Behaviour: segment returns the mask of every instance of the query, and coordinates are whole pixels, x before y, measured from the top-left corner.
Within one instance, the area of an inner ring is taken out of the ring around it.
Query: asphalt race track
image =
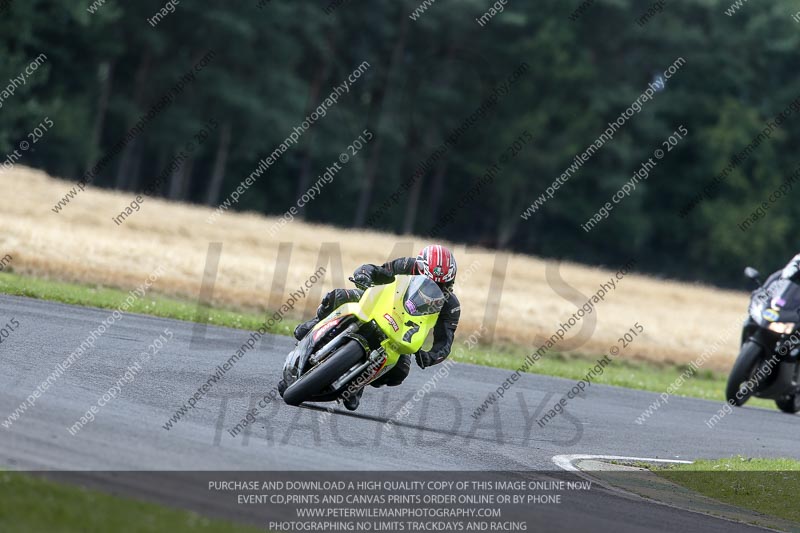
[[[126,488],[110,471],[181,471],[402,470],[557,471],[552,457],[562,454],[591,454],[678,459],[713,458],[738,454],[765,457],[800,457],[800,431],[797,417],[753,407],[738,409],[710,429],[704,423],[722,407],[718,402],[674,397],[642,426],[633,422],[658,394],[596,385],[567,406],[567,412],[541,429],[534,421],[575,384],[568,380],[525,374],[494,408],[475,421],[472,411],[509,375],[509,371],[459,364],[422,401],[412,402],[412,410],[394,434],[384,425],[432,376],[436,368],[422,371],[415,367],[402,388],[368,389],[356,414],[340,410],[329,416],[314,408],[295,408],[271,401],[244,432],[234,437],[227,432],[276,384],[283,360],[294,340],[284,337],[267,337],[220,379],[185,417],[167,430],[163,427],[176,410],[247,340],[250,332],[216,327],[196,333],[194,324],[137,315],[124,315],[10,427],[0,427],[0,463],[6,468],[28,470],[102,471],[106,474],[73,473],[69,476],[116,491],[130,492],[211,513],[259,523],[257,517],[215,501],[200,483],[176,489],[167,482],[154,488],[151,477],[126,476]],[[14,317],[21,326],[0,344],[0,422],[8,416],[111,312],[6,296],[0,297],[2,324]],[[583,496],[579,507],[543,506],[537,516],[564,531],[754,531],[758,529],[625,497],[601,488]],[[175,335],[105,407],[74,436],[67,430],[121,378],[166,327]]]

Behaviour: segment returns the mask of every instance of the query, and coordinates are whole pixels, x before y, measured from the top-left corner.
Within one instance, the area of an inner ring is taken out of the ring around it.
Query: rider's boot
[[[314,326],[319,323],[320,319],[315,317],[310,320],[300,324],[295,328],[294,332],[294,336],[298,341],[303,339]]]
[[[360,388],[358,391],[353,394],[349,395],[344,399],[343,404],[347,410],[351,411],[355,411],[359,406],[361,397],[364,391],[364,388]]]

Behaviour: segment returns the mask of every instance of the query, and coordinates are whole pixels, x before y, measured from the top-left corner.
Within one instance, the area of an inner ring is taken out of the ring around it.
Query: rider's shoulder
[[[451,313],[460,313],[461,304],[458,298],[454,292],[450,291],[446,294],[446,301],[443,309]]]

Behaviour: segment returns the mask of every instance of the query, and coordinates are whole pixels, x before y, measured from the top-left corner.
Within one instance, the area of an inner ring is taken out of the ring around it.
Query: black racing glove
[[[328,316],[335,308],[336,292],[334,290],[327,293],[323,298],[319,306],[318,305],[317,316],[319,318],[323,318]]]
[[[423,350],[419,350],[415,355],[416,363],[422,370],[435,364],[436,360],[432,354]]]
[[[365,286],[380,285],[390,283],[394,280],[394,275],[386,269],[382,267],[370,264],[365,264],[358,268],[353,275],[353,279],[358,285]]]

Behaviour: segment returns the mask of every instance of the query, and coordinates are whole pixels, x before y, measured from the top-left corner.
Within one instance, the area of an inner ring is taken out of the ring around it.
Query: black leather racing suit
[[[420,350],[416,355],[417,364],[423,368],[441,363],[449,356],[460,317],[460,302],[452,290],[452,284],[445,286],[441,286],[446,299],[433,330],[433,345],[430,351]],[[393,260],[378,266],[367,264],[357,268],[354,274],[355,279],[369,279],[375,284],[389,283],[394,275],[409,275],[416,274],[416,260],[412,256]],[[364,291],[357,289],[335,289],[324,296],[314,319],[298,327],[300,338],[320,320],[326,317],[334,310],[345,303],[359,301]],[[375,387],[400,385],[409,374],[411,363],[411,355],[403,355],[393,369],[371,384]]]

